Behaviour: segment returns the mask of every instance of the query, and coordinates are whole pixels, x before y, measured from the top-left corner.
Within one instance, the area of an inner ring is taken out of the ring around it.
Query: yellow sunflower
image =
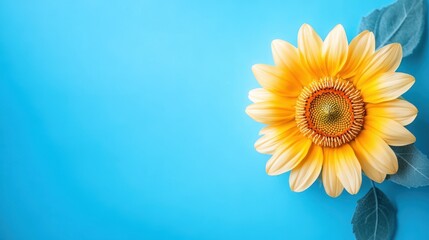
[[[402,59],[402,49],[399,43],[388,44],[375,52],[375,39],[372,32],[366,31],[361,33],[348,44],[346,33],[341,25],[337,25],[323,41],[310,25],[304,23],[298,32],[298,48],[283,40],[273,40],[272,49],[275,66],[259,64],[253,66],[252,71],[262,88],[249,91],[249,97],[254,103],[247,107],[246,113],[255,120],[268,125],[259,132],[262,136],[255,144],[256,151],[272,155],[266,166],[266,170],[269,175],[276,175],[291,171],[289,180],[291,189],[297,192],[305,190],[322,174],[322,180],[326,193],[333,197],[339,196],[344,188],[351,194],[356,194],[360,189],[362,178],[361,170],[371,179],[377,182],[383,182],[387,174],[395,174],[398,169],[397,158],[390,146],[403,146],[415,142],[415,136],[404,127],[415,119],[418,110],[412,104],[400,98],[415,82],[414,76],[396,71]]]

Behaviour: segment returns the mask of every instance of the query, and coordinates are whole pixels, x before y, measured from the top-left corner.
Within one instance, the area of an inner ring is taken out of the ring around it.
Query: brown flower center
[[[314,82],[304,88],[298,99],[296,107],[296,120],[298,127],[303,134],[311,139],[315,143],[324,147],[337,147],[353,140],[359,133],[362,129],[365,113],[365,107],[359,90],[357,90],[351,82],[340,79],[325,78]]]

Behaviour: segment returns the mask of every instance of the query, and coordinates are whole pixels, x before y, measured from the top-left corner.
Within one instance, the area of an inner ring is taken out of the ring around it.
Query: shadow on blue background
[[[303,193],[294,193],[289,190],[288,174],[272,178],[265,174],[265,163],[269,156],[257,154],[253,147],[260,126],[245,115],[244,110],[248,104],[247,91],[258,86],[250,70],[254,63],[271,63],[270,42],[277,37],[294,43],[301,23],[310,23],[323,37],[339,22],[345,26],[349,40],[356,35],[360,17],[393,1],[343,1],[337,0],[315,1],[189,1],[109,1],[3,0],[0,4],[0,239],[321,239],[353,239],[351,219],[357,200],[369,190],[369,183],[365,181],[359,194],[355,197],[345,193],[337,199],[328,198],[319,182]],[[429,188],[409,190],[387,182],[380,185],[398,209],[397,239],[428,239],[429,205]],[[417,82],[406,97],[420,109],[419,117],[410,128],[417,137],[419,147],[425,148],[429,142],[427,131],[429,115],[428,47],[425,43],[414,56],[404,59],[401,70],[416,75]]]

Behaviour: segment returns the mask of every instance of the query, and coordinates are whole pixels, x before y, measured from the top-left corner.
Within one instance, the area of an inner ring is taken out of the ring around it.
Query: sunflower
[[[332,197],[340,196],[344,188],[351,194],[355,194],[359,191],[362,180],[362,171],[372,180],[379,183],[385,180],[387,174],[395,174],[399,168],[397,158],[390,146],[403,146],[415,142],[415,137],[404,126],[411,123],[417,115],[417,108],[410,103],[399,97],[415,83],[414,77],[405,73],[396,72],[402,58],[402,49],[400,44],[394,43],[375,50],[375,38],[373,32],[363,31],[348,44],[347,36],[342,25],[338,25],[327,35],[324,42],[309,24],[303,24],[299,31],[297,48],[285,41],[275,39],[272,43],[272,50],[275,66],[256,64],[251,69],[262,88],[253,89],[249,93],[249,98],[254,103],[247,107],[246,113],[255,120],[268,125],[259,132],[262,136],[254,145],[258,152],[272,155],[266,165],[266,172],[270,175],[277,175],[290,171],[289,183],[292,190],[298,192],[304,191],[320,176],[327,194]]]

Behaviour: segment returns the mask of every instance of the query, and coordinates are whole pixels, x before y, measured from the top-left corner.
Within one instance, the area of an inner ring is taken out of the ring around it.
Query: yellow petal
[[[279,147],[271,158],[266,165],[266,170],[269,175],[278,175],[283,173],[289,171],[298,165],[307,154],[310,147],[312,143],[311,140],[303,136],[298,132],[297,134],[293,135]]]
[[[272,51],[275,64],[280,67],[289,72],[304,86],[308,85],[311,81],[311,77],[308,74],[302,67],[301,61],[298,49],[289,43],[279,39],[277,39],[272,42]]]
[[[361,71],[362,66],[366,66],[364,64],[373,54],[375,50],[375,38],[373,33],[368,31],[363,31],[350,42],[348,54],[347,61],[340,74],[344,80],[355,76],[357,72]]]
[[[281,105],[285,105],[290,107],[294,107],[295,106],[296,98],[290,98],[279,95],[262,88],[258,88],[250,90],[248,96],[251,101],[255,103],[264,102],[275,102],[280,104]]]
[[[338,24],[328,35],[323,43],[322,52],[327,72],[329,76],[336,76],[338,72],[342,69],[347,59],[348,49],[348,43],[346,34],[342,25]]]
[[[259,102],[249,105],[246,109],[246,113],[252,118],[256,121],[267,124],[274,124],[279,122],[286,121],[294,119],[295,111],[294,107],[290,107],[290,104],[286,103],[283,105],[276,102]]]
[[[319,35],[315,32],[311,26],[307,24],[303,24],[300,29],[298,35],[298,49],[299,49],[302,61],[314,77],[318,78],[324,74],[324,69],[322,55],[322,50],[323,42]]]
[[[382,183],[385,180],[387,175],[384,173],[380,172],[374,168],[368,165],[365,165],[365,168],[361,161],[361,163],[362,169],[366,176],[370,179],[378,183]]]
[[[343,144],[343,145],[332,150],[332,155],[330,156],[333,160],[335,167],[336,173],[338,178],[346,190],[351,194],[356,194],[359,190],[361,185],[362,179],[361,167],[357,158],[353,150],[349,144]]]
[[[284,124],[285,122],[279,122],[279,123],[269,125],[264,127],[260,130],[259,135],[272,134],[274,134],[278,132],[278,128]],[[292,121],[286,121],[286,124],[287,123]]]
[[[283,123],[277,126],[273,126],[268,130],[265,129],[266,132],[264,136],[258,139],[255,143],[255,148],[258,152],[266,154],[273,154],[278,147],[285,141],[287,141],[289,137],[294,136],[299,130],[297,129],[295,121],[291,121],[289,122]]]
[[[375,181],[380,182],[384,180],[386,174],[393,174],[397,172],[398,168],[398,163],[397,158],[395,154],[388,144],[380,137],[374,133],[369,130],[362,130],[358,136],[351,143],[356,155],[358,158],[364,171],[371,179]]]
[[[403,126],[399,123],[391,119],[371,116],[366,116],[364,123],[364,129],[368,129],[382,138],[388,144],[392,146],[401,146],[408,145],[414,143],[416,139],[415,139],[414,135]]]
[[[355,77],[355,83],[359,88],[367,82],[372,80],[376,76],[384,73],[393,72],[398,68],[402,59],[402,48],[400,44],[394,43],[385,46],[375,52],[371,58],[365,63],[366,67]]]
[[[333,149],[335,148],[324,148],[324,156],[322,174],[322,178],[324,187],[327,194],[332,197],[336,197],[340,195],[343,191],[343,187],[340,181],[337,176],[335,166],[335,159]]]
[[[296,80],[294,76],[290,73],[278,67],[271,66],[262,64],[257,64],[252,66],[252,70],[256,78],[261,86],[266,89],[270,91],[278,93],[285,96],[292,97],[296,97],[300,94],[302,87],[299,81]]]
[[[408,74],[396,72],[391,73],[386,73],[382,74],[370,81],[362,85],[361,91],[364,101],[372,103],[378,103],[396,99],[411,88],[415,81],[414,77]]]
[[[403,125],[407,125],[414,121],[416,117],[418,111],[416,107],[407,101],[400,99],[395,99],[390,101],[379,103],[368,103],[366,106],[366,111],[368,116],[373,116],[393,119]]]
[[[313,144],[308,154],[302,162],[296,168],[292,169],[289,180],[290,187],[293,191],[297,192],[301,192],[305,190],[313,184],[320,174],[322,168],[323,162],[323,150],[320,146]]]
[[[261,102],[268,101],[272,100],[276,98],[276,95],[270,92],[265,89],[261,88],[257,88],[255,89],[251,89],[253,90],[249,91],[248,97],[252,102],[256,103]]]

